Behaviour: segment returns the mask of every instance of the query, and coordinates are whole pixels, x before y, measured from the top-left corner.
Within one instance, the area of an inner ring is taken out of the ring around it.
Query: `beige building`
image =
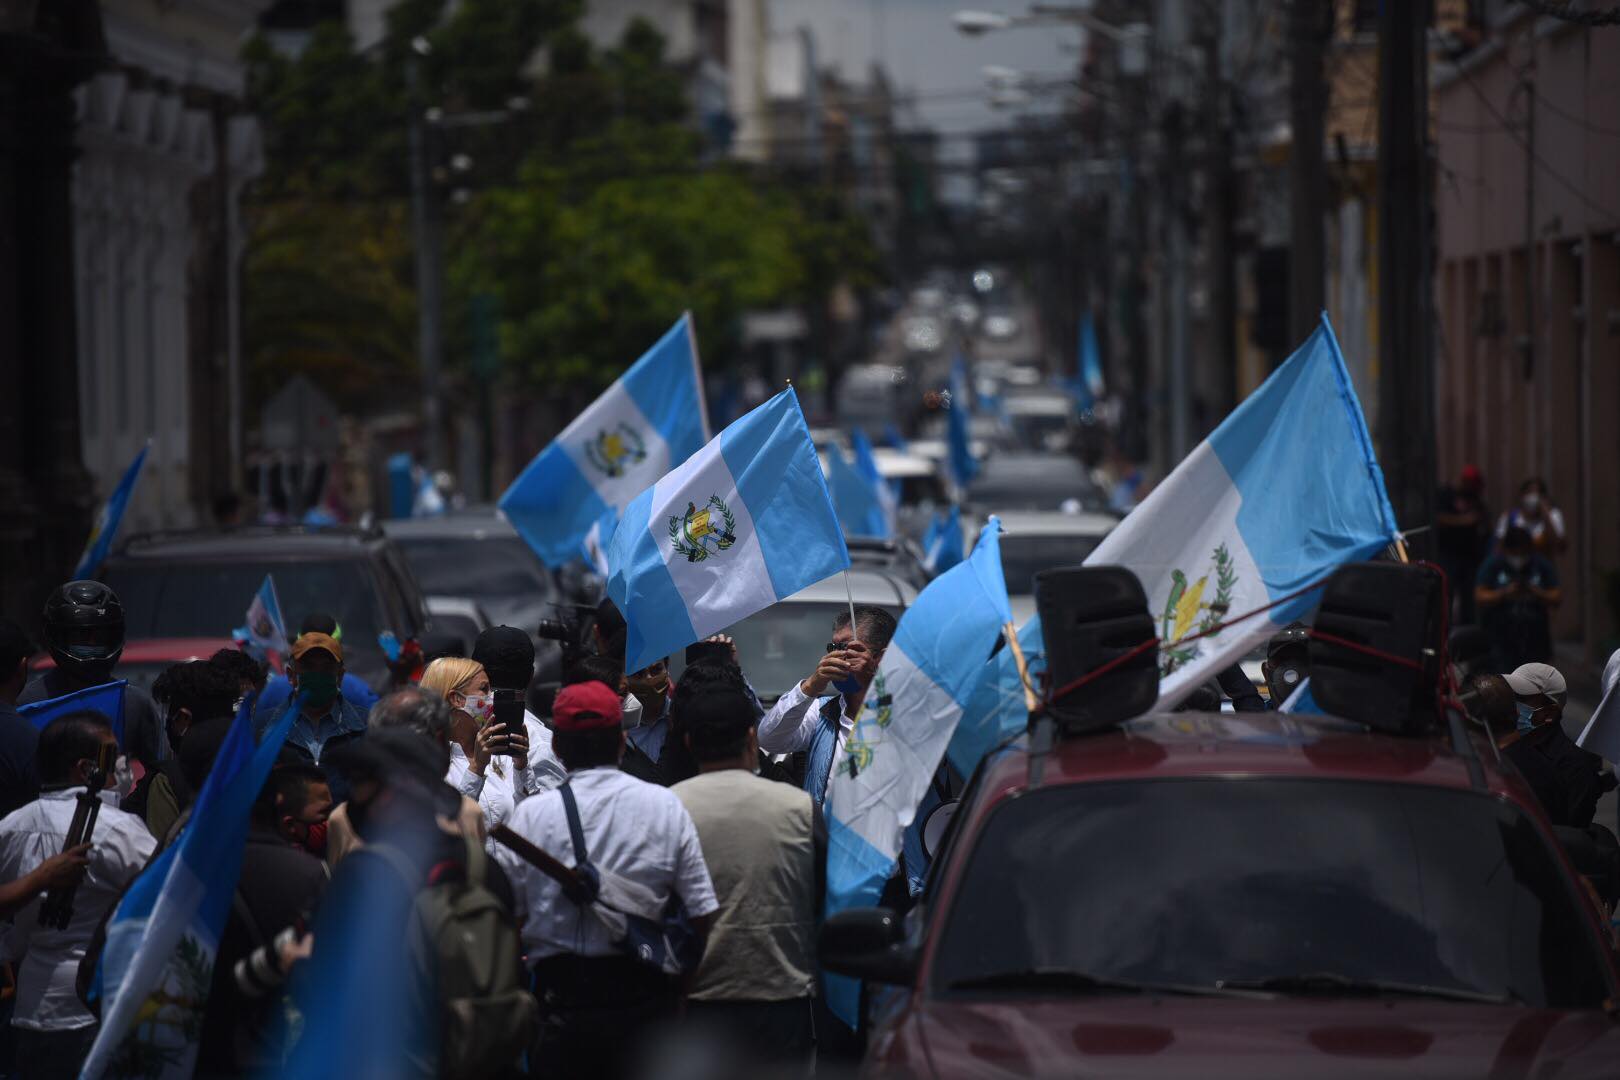
[[[1543,476],[1570,526],[1569,549],[1558,562],[1567,597],[1554,623],[1558,638],[1580,646],[1591,661],[1614,647],[1620,586],[1620,300],[1620,28],[1594,29],[1531,14],[1521,4],[1492,4],[1473,27],[1454,41],[1453,60],[1435,69],[1437,381],[1440,466],[1447,476],[1472,462],[1484,471],[1492,506],[1499,511],[1511,503],[1525,477]]]

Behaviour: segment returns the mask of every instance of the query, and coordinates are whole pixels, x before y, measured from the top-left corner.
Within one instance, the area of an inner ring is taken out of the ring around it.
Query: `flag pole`
[[[1023,689],[1027,711],[1032,714],[1038,711],[1039,699],[1033,687],[1024,653],[1018,639],[1016,628],[1012,622],[1004,624],[1003,629],[1014,658],[1016,667]]]
[[[842,574],[846,590],[846,596],[849,608],[851,640],[856,640],[857,630],[852,593],[847,567]]]

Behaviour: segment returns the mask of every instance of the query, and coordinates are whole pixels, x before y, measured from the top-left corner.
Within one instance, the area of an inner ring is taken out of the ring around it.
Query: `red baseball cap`
[[[618,694],[601,681],[587,681],[563,687],[555,696],[552,713],[552,726],[555,731],[573,733],[606,730],[616,730],[621,727],[622,707]]]

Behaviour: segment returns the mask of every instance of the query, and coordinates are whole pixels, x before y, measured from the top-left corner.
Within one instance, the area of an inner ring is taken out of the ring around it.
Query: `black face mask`
[[[165,732],[171,749],[177,752],[183,740],[185,734],[185,730],[177,730],[176,722],[180,719],[179,714],[181,710],[176,710],[166,704],[165,708],[164,723]]]

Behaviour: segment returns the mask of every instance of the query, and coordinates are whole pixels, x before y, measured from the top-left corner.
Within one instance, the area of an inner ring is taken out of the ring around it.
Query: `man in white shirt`
[[[535,1059],[544,1063],[548,1076],[608,1078],[630,1075],[646,1033],[672,1018],[680,1000],[677,982],[661,970],[627,954],[593,915],[567,897],[555,880],[502,847],[497,857],[513,882],[516,910],[526,915],[521,937],[538,979],[543,1028]],[[679,898],[699,935],[705,937],[718,906],[693,822],[677,796],[667,789],[628,776],[617,768],[625,747],[619,694],[601,682],[584,682],[559,690],[552,713],[553,745],[568,774],[566,787],[576,802],[586,858],[594,866],[644,886],[658,896]],[[578,864],[562,791],[554,789],[519,802],[507,824],[512,831],[567,866]]]
[[[46,924],[40,918],[41,897],[21,909],[6,940],[5,958],[20,959],[14,1017],[19,1075],[27,1079],[77,1076],[95,1035],[96,1019],[81,1003],[74,988],[78,967],[96,928],[124,889],[150,860],[157,843],[140,818],[117,809],[110,789],[101,793],[104,802],[92,833],[87,873],[72,896],[72,911],[65,928]],[[42,795],[0,820],[0,881],[25,876],[63,849],[78,802],[105,746],[118,747],[108,720],[98,713],[80,711],[54,719],[40,732],[37,759]],[[109,773],[102,782],[109,789],[114,779]]]
[[[534,672],[535,656],[533,642],[523,630],[507,626],[496,626],[483,630],[476,640],[471,658],[483,666],[496,693],[494,721],[514,727],[517,712],[521,711],[528,742],[527,766],[515,780],[523,786],[522,796],[556,788],[566,779],[567,773],[553,749],[551,731],[522,704]]]
[[[856,606],[853,629],[848,613],[840,613],[835,620],[832,638],[814,673],[785,692],[757,726],[758,748],[773,754],[805,754],[801,783],[818,809],[822,806],[831,772],[866,698],[896,627],[894,615],[876,606]]]

